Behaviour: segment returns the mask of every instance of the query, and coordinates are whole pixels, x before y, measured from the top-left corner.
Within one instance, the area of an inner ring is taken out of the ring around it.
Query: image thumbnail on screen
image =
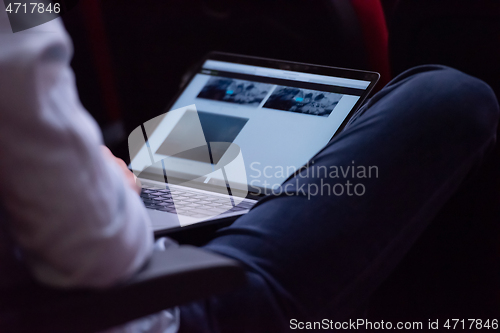
[[[166,156],[171,156],[201,162],[217,164],[226,151],[241,131],[249,119],[245,118],[211,113],[202,111],[194,111],[188,110],[182,116],[174,127],[156,151],[155,153]],[[192,145],[192,149],[181,151],[186,145],[186,143],[192,142],[192,134],[199,130],[200,124],[206,143],[219,143],[211,147],[209,151],[211,161],[207,159],[207,146],[197,147],[198,143]],[[229,145],[221,145],[221,143],[226,143]]]
[[[263,107],[267,108],[300,113],[328,117],[336,106],[343,95],[335,93],[317,91],[292,87],[278,86],[271,95]]]
[[[211,77],[200,92],[197,97],[207,99],[234,103],[252,106],[258,106],[266,96],[273,85],[268,84],[236,79],[220,77]]]

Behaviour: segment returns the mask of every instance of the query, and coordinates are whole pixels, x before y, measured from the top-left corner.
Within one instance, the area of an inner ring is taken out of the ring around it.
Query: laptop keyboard
[[[250,202],[242,202],[235,206],[232,204],[232,200],[228,197],[222,197],[198,192],[190,191],[186,189],[177,189],[159,188],[143,185],[142,188],[141,196],[146,208],[188,216],[199,218],[207,217],[217,215],[224,213],[231,213],[250,209],[256,203]],[[172,197],[172,193],[175,198],[175,205]]]

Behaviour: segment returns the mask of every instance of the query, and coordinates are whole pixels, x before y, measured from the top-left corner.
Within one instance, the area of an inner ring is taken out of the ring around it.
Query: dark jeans
[[[383,282],[469,173],[480,163],[484,155],[494,144],[499,111],[496,99],[490,88],[479,80],[444,66],[429,65],[414,68],[400,75],[378,93],[356,114],[347,127],[318,154],[307,171],[285,183],[286,193],[265,198],[252,210],[229,227],[222,229],[205,248],[236,259],[246,267],[248,282],[245,287],[229,294],[217,296],[181,307],[181,332],[282,332],[290,330],[290,320],[309,321],[356,319],[371,294]],[[330,172],[332,166],[341,167],[355,166],[356,173],[349,172],[336,178]],[[337,182],[343,185],[344,193],[340,195],[341,186],[334,188],[336,193],[328,192]],[[347,180],[352,184],[347,194]],[[365,179],[361,172],[366,167]],[[324,193],[312,195],[318,190]],[[371,176],[367,173],[371,165]],[[329,174],[325,177],[325,166]]]

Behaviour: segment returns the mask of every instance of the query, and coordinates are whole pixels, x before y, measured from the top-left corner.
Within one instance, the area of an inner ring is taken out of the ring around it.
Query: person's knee
[[[423,103],[423,108],[427,108],[426,112],[431,122],[439,122],[451,130],[453,129],[466,131],[471,135],[482,137],[491,136],[495,131],[498,123],[499,111],[498,101],[493,91],[485,82],[454,69],[443,66],[433,66],[427,71],[420,71],[409,77],[411,88],[422,95]]]

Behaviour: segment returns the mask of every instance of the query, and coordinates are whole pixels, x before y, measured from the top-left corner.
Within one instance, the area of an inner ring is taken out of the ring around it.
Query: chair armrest
[[[245,279],[243,270],[236,261],[190,246],[182,246],[166,251],[155,251],[146,266],[128,281],[115,287],[102,290],[64,290],[35,285],[16,292],[4,293],[0,297],[0,332],[47,332],[54,333],[61,332],[84,333],[94,332],[115,326],[143,316],[194,300],[229,291],[243,284]]]

